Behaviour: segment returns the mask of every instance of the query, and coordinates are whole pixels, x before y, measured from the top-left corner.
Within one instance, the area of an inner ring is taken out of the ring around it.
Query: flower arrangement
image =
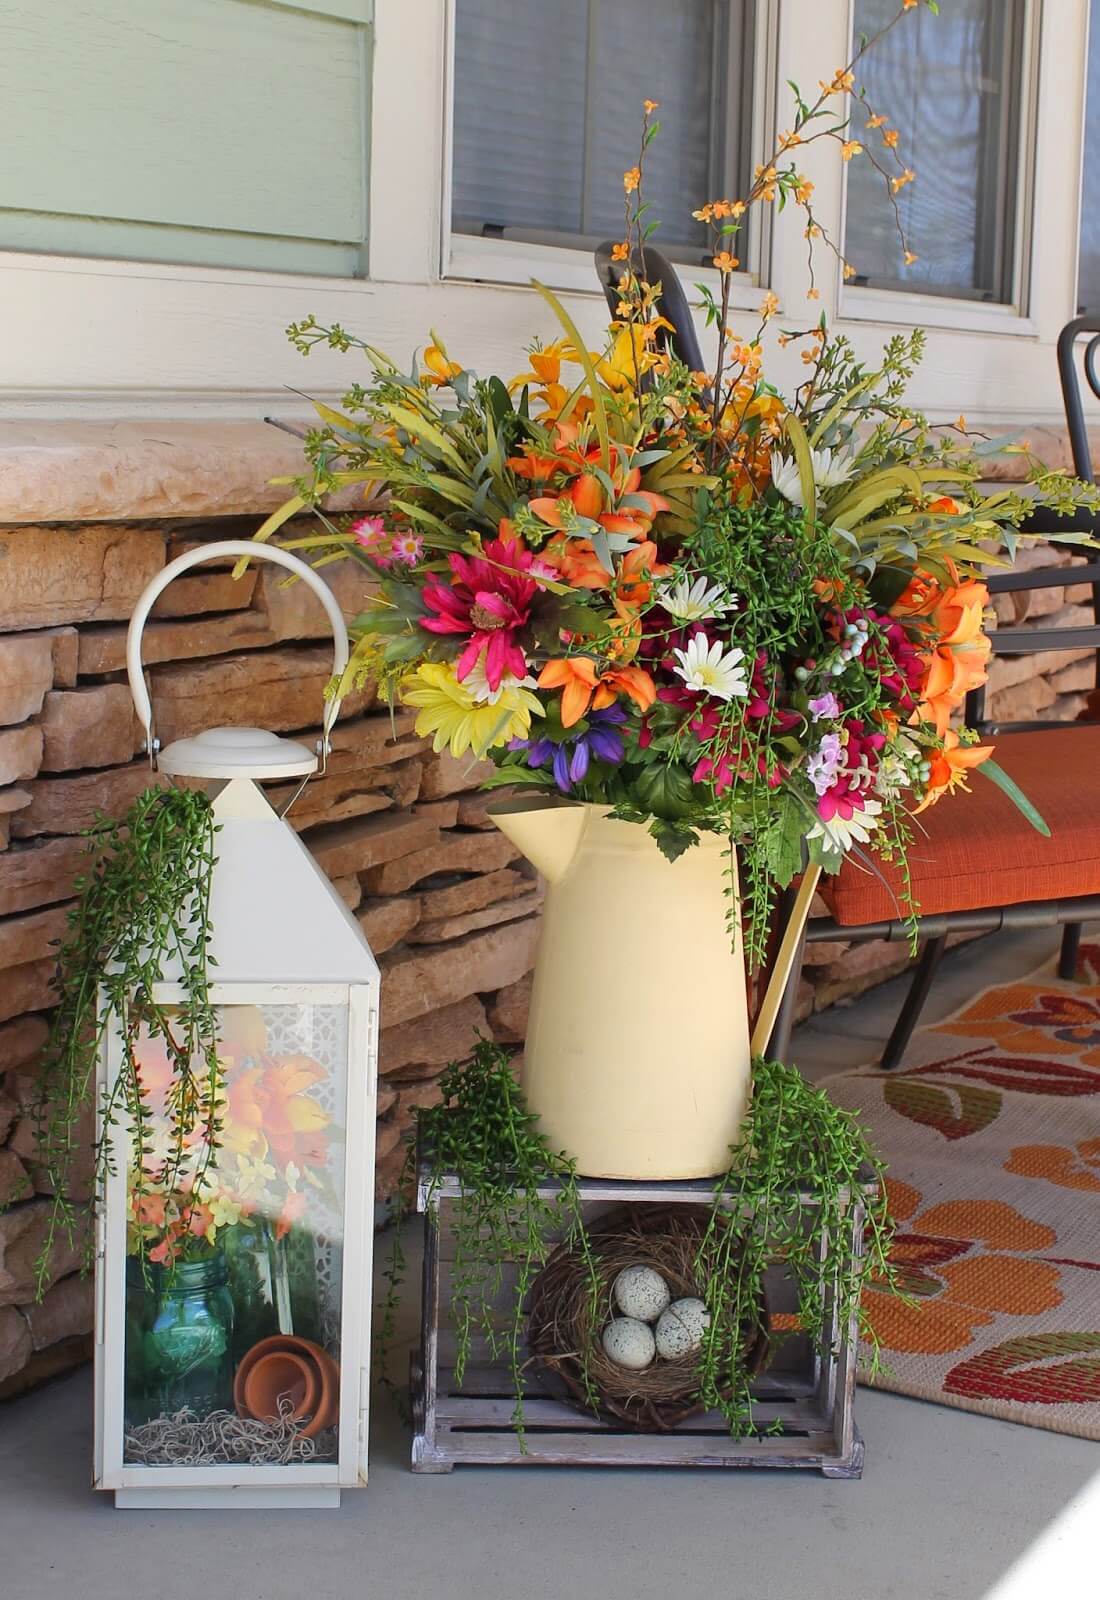
[[[371,345],[309,318],[288,330],[298,348],[361,349],[373,371],[307,439],[312,473],[257,535],[266,539],[304,506],[316,507],[323,531],[292,543],[326,562],[351,557],[364,568],[364,602],[345,688],[372,679],[388,701],[416,708],[417,730],[454,755],[493,762],[487,784],[525,785],[612,807],[614,815],[646,825],[670,858],[691,845],[700,830],[720,831],[741,846],[750,957],[760,958],[772,896],[809,862],[834,873],[853,850],[903,862],[919,813],[981,772],[1010,791],[1038,827],[1045,826],[974,735],[954,721],[968,691],[983,682],[990,652],[983,571],[1012,561],[1020,524],[1038,502],[1066,515],[1094,492],[1031,461],[1031,493],[982,489],[983,459],[1000,446],[957,425],[934,431],[903,399],[923,344],[920,332],[892,337],[872,368],[820,318],[779,332],[779,345],[800,345],[804,380],[784,395],[766,378],[765,357],[780,303],[768,292],[751,331],[731,326],[730,303],[738,236],[754,206],[802,208],[813,302],[815,247],[837,248],[813,213],[813,185],[797,165],[802,146],[831,140],[843,160],[873,160],[891,201],[913,178],[886,117],[868,105],[855,80],[868,40],[808,103],[796,89],[794,119],[743,198],[710,200],[694,214],[709,227],[717,288],[699,287],[717,353],[709,371],[689,371],[670,344],[658,284],[645,281],[643,248],[654,229],[643,195],[646,150],[660,127],[647,100],[638,160],[624,175],[625,237],[613,249],[620,295],[603,349],[591,351],[560,302],[536,284],[561,323],[561,338],[530,348],[529,369],[509,381],[479,376],[452,356],[438,335],[408,374]],[[363,484],[367,509],[341,526],[318,507],[325,494]],[[853,137],[852,105],[867,116]],[[889,28],[917,3],[905,0]]]
[[[309,1188],[322,1189],[332,1131],[328,1112],[309,1091],[328,1076],[322,1066],[305,1054],[273,1054],[260,1008],[242,1005],[218,1008],[218,1073],[203,1080],[203,1091],[216,1097],[209,1115],[197,1120],[181,1154],[175,1148],[171,1107],[177,1077],[163,1039],[144,1031],[134,1051],[143,1107],[143,1160],[131,1173],[129,1192],[129,1249],[159,1264],[192,1259],[217,1244],[219,1231],[254,1216],[271,1225],[274,1240],[283,1239],[305,1211]],[[216,1147],[212,1152],[205,1129],[216,1129]]]

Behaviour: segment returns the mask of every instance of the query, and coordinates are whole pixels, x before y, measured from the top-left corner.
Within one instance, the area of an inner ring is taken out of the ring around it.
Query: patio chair
[[[1037,808],[1052,832],[1048,839],[1039,834],[998,787],[975,773],[969,795],[936,805],[918,819],[920,831],[909,853],[913,900],[919,909],[918,930],[924,944],[909,990],[880,1062],[884,1069],[898,1066],[926,1001],[951,933],[1060,925],[1063,929],[1059,974],[1068,979],[1075,970],[1082,923],[1100,916],[1100,807],[1095,787],[1100,773],[1100,721],[1066,723],[1038,720],[1007,724],[985,717],[985,690],[968,695],[965,721],[982,735],[996,736],[996,759]],[[910,934],[899,873],[887,866],[850,859],[836,877],[821,879],[821,893],[831,913],[809,921],[772,1029],[767,1054],[782,1058],[788,1050],[805,942],[907,940]],[[992,595],[1091,584],[1092,625],[999,628],[992,636],[996,655],[1021,655],[1087,648],[1097,650],[1097,689],[1084,716],[1100,717],[1100,562],[1089,549],[1076,549],[1084,564],[993,576],[987,584]],[[1100,399],[1100,377],[1096,369],[1100,320],[1083,316],[1066,325],[1058,340],[1057,357],[1076,476],[1094,481],[1076,362],[1076,340],[1088,334],[1082,365],[1091,390]],[[675,327],[668,344],[694,371],[703,367],[684,292],[669,262],[658,252],[646,246],[644,267],[650,282],[662,282],[662,312]],[[596,252],[597,272],[613,310],[621,265],[612,261],[610,244]],[[1039,512],[1025,525],[1028,532],[1064,531],[1066,525]],[[781,897],[776,924],[782,928],[794,902],[794,888]],[[1100,518],[1081,515],[1073,527],[1096,536]]]

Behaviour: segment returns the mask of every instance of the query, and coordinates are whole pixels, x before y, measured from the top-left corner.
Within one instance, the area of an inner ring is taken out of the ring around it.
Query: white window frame
[[[1043,16],[1042,0],[1025,0],[1020,69],[1022,98],[1015,154],[1017,185],[1012,247],[1013,259],[1011,300],[1006,303],[993,303],[975,299],[842,283],[838,310],[845,319],[1033,337],[1039,329],[1030,312],[1035,235],[1033,225],[1040,82],[1040,40]],[[848,37],[854,42],[855,0],[848,0]],[[843,185],[840,239],[845,238],[847,181]]]
[[[453,231],[451,224],[454,155],[455,21],[457,0],[445,0],[443,185],[440,219],[440,277],[444,280],[526,285],[535,277],[555,290],[598,294],[591,250],[515,240],[482,238]],[[760,159],[774,147],[778,58],[777,53],[779,0],[757,0],[753,44],[753,90],[750,125],[751,160]],[[762,206],[755,214],[745,255],[746,270],[733,275],[731,305],[736,309],[754,309],[770,276],[771,232],[769,215]],[[695,284],[704,284],[716,294],[720,292],[719,274],[711,268],[673,262],[689,294]],[[699,203],[716,196],[699,196]],[[653,242],[660,249],[659,235]]]

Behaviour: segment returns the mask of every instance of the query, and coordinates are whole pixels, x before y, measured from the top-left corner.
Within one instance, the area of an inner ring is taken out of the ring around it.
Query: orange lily
[[[570,486],[568,493],[578,514],[593,520],[603,514],[605,499],[603,487],[594,474],[582,473],[575,478]]]
[[[937,579],[925,571],[917,568],[908,584],[890,608],[891,615],[899,617],[929,616],[943,596],[943,591]],[[957,581],[957,574],[952,563],[947,562],[953,581]]]
[[[450,360],[447,356],[445,350],[439,346],[432,344],[426,348],[423,358],[424,365],[431,371],[421,375],[421,382],[433,386],[445,386],[463,370],[460,364]]]
[[[585,470],[591,463],[599,461],[601,452],[598,444],[592,444],[582,449],[579,443],[579,428],[575,422],[555,424],[551,445],[552,453],[546,454],[533,444],[523,445],[521,454],[507,458],[507,464],[515,474],[537,481],[547,481],[558,471],[568,475]]]
[[[558,536],[550,540],[543,553],[544,558],[556,566],[563,579],[573,587],[591,589],[607,589],[612,577],[596,555],[590,540],[569,538]]]
[[[963,701],[967,693],[985,683],[992,643],[983,631],[984,612],[989,599],[987,586],[979,580],[969,579],[942,593],[930,611],[930,626],[939,639],[928,656],[928,668],[918,714],[934,723],[939,734],[946,733],[951,714]]]
[[[993,746],[962,745],[956,732],[950,728],[945,732],[942,752],[933,755],[930,762],[931,770],[924,798],[915,809],[914,815],[922,811],[956,789],[968,789],[968,773],[993,755]]]
[[[642,606],[652,598],[652,579],[666,576],[672,570],[669,565],[660,563],[657,559],[657,545],[646,539],[626,554],[618,569],[616,588],[619,599],[631,606]]]
[[[657,560],[657,546],[652,541],[644,539],[626,554],[613,575],[603,566],[590,540],[557,536],[550,541],[543,553],[545,558],[556,566],[564,579],[573,587],[597,590],[610,588],[614,579],[617,594],[629,604],[642,605],[651,597],[651,585],[647,579],[665,576],[671,569]]]
[[[563,359],[573,360],[572,347],[561,339],[541,349],[528,352],[532,371],[517,375],[508,385],[510,394],[527,384],[535,387],[535,399],[543,406],[545,418],[556,418],[576,391],[561,381],[561,364]],[[578,416],[586,415],[593,407],[589,396],[581,395],[574,398],[573,413]]]
[[[563,340],[557,340],[541,349],[528,351],[529,359],[532,370],[518,375],[508,383],[509,392],[513,392],[527,384],[547,385],[556,383],[560,381],[561,360],[565,345]]]
[[[602,504],[602,489],[597,479],[585,474],[575,480],[573,485],[563,495],[535,497],[529,501],[529,509],[544,522],[555,528],[567,527],[561,502],[568,498],[577,514],[598,522],[609,532],[639,539],[648,534],[653,520],[659,512],[669,509],[669,502],[662,496],[651,491],[625,490],[645,501],[645,509],[631,508],[625,511],[602,511],[594,515],[581,507]]]
[[[655,702],[656,692],[653,680],[644,669],[633,667],[613,668],[601,674],[597,672],[596,663],[588,656],[575,656],[551,660],[544,666],[538,680],[539,687],[562,688],[561,719],[564,727],[573,726],[591,709],[596,710],[610,706],[621,692],[626,693],[644,712]]]

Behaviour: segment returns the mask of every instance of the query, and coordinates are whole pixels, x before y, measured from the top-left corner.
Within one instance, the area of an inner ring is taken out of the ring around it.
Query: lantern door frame
[[[303,983],[219,980],[208,985],[211,1006],[323,1004],[347,1007],[342,1260],[340,1298],[340,1386],[337,1462],[320,1464],[213,1465],[182,1467],[127,1465],[123,1458],[126,1315],[126,1241],[130,1130],[120,1125],[110,1135],[117,1142],[114,1164],[99,1198],[96,1226],[95,1375],[95,1449],[93,1487],[114,1492],[116,1506],[155,1507],[339,1506],[341,1489],[366,1486],[368,1474],[371,1318],[373,1294],[373,1184],[376,1132],[378,983]],[[115,1082],[122,1066],[122,1033],[113,1018],[99,1057],[97,1077],[97,1141],[105,1137],[101,1107],[107,1086]],[[182,984],[163,982],[153,986],[155,1004],[182,1004],[188,998]]]

